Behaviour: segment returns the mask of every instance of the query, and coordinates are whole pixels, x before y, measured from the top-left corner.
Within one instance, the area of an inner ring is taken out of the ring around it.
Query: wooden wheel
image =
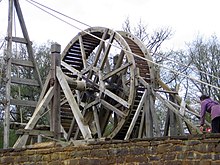
[[[102,137],[122,139],[124,138],[130,123],[136,110],[144,89],[142,85],[138,85],[137,80],[137,72],[149,83],[153,84],[154,74],[150,63],[134,56],[132,53],[146,58],[151,59],[150,55],[142,44],[133,36],[125,32],[115,32],[109,29],[101,27],[96,27],[94,28],[90,28],[80,33],[72,39],[65,49],[62,54],[62,70],[70,79],[74,79],[77,83],[72,89],[75,99],[84,118],[83,121],[88,124],[91,131],[92,136],[100,138]],[[61,124],[67,134],[67,139],[81,139],[82,137],[73,115],[67,102],[63,101],[61,104]]]

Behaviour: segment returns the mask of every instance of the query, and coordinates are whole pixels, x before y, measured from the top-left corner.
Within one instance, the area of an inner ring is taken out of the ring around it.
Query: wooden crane
[[[46,111],[46,107],[50,106],[50,133],[52,137],[58,139],[62,138],[66,141],[77,140],[99,139],[101,138],[127,140],[133,138],[137,138],[156,137],[172,135],[184,135],[186,131],[191,134],[193,130],[200,132],[185,114],[187,112],[199,117],[188,105],[181,105],[181,98],[159,79],[151,56],[143,43],[134,36],[126,32],[118,31],[116,32],[107,28],[101,27],[93,27],[83,31],[74,37],[60,55],[60,45],[56,44],[52,45],[52,67],[42,91],[41,96],[34,113],[32,117],[26,126],[24,132],[17,141],[14,147],[21,147],[27,144],[28,135],[31,135],[35,126],[40,118]],[[168,110],[164,130],[161,130],[160,122],[158,118],[156,105],[159,100]],[[159,87],[170,95],[170,100],[165,99],[158,91]],[[41,130],[38,134],[44,135]],[[45,136],[50,135],[45,133]]]

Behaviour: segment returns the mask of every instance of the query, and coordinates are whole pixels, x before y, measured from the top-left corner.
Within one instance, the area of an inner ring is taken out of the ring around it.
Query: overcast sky
[[[87,24],[91,26],[101,26],[110,28],[116,30],[121,30],[123,22],[129,17],[132,25],[137,25],[141,18],[143,24],[148,25],[149,31],[150,32],[155,29],[166,27],[171,28],[174,33],[173,37],[163,46],[169,49],[178,49],[183,48],[185,42],[191,42],[198,34],[208,36],[215,34],[219,37],[220,35],[220,24],[219,20],[220,12],[219,8],[220,4],[220,0],[35,0],[38,2],[67,15]],[[31,40],[37,43],[43,43],[49,40],[55,41],[61,44],[63,50],[68,43],[80,30],[64,23],[40,10],[29,3],[25,0],[19,0],[20,3],[29,35]],[[7,30],[8,4],[8,0],[0,0],[0,38],[5,37]],[[73,21],[67,20],[73,25],[83,29],[88,28]],[[17,28],[17,37],[19,33],[18,20],[16,24]]]

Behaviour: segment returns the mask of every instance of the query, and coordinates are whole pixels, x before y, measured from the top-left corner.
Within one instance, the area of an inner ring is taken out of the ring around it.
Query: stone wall
[[[50,142],[37,144],[35,145],[20,149],[11,149],[1,150],[0,164],[16,164],[23,165],[21,164],[30,165],[34,164],[41,165],[58,165],[62,164],[69,165],[106,165],[110,164],[125,165],[145,165],[143,164],[152,165],[183,165],[216,165],[220,164],[220,134],[206,134],[206,135],[170,137],[146,139],[138,139],[127,141],[79,141],[65,146],[60,143]]]

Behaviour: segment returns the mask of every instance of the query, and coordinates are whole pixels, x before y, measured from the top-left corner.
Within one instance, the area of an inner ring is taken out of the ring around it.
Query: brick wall
[[[205,134],[207,135],[169,137],[146,139],[139,139],[127,141],[89,141],[87,142],[83,141],[72,144],[65,145],[60,143],[51,142],[38,144],[21,149],[9,149],[0,151],[0,164],[9,164],[30,165],[34,164],[43,165],[58,165],[62,164],[69,165],[105,165],[109,164],[126,165],[142,165],[146,164],[151,165],[183,165],[216,165],[220,164],[220,134]]]

